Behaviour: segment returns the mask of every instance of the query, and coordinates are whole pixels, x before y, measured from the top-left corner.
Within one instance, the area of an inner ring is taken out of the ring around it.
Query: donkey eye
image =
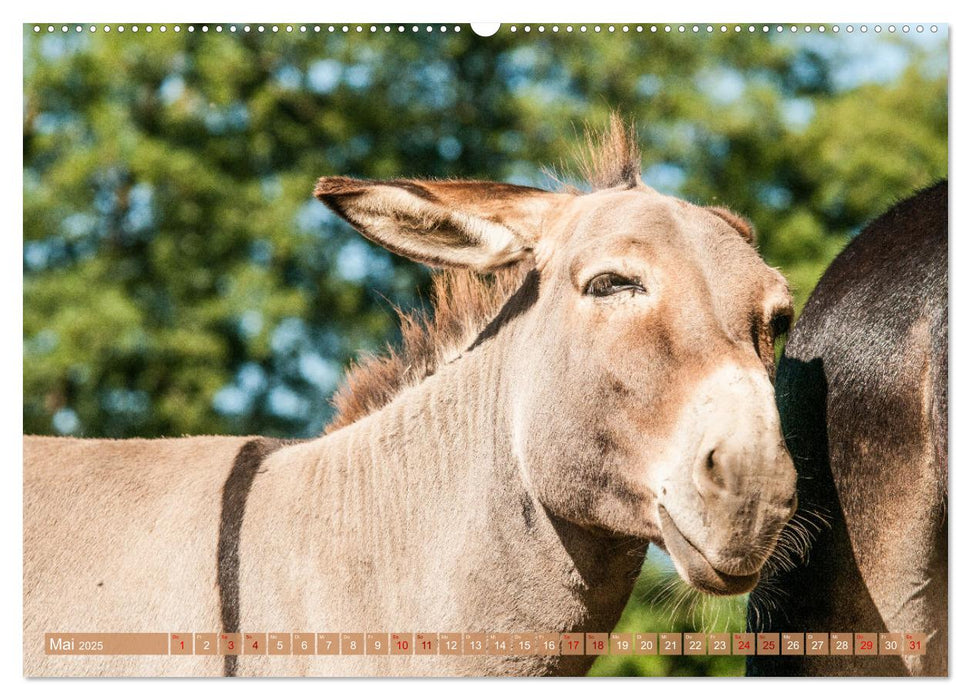
[[[585,294],[598,297],[608,296],[626,291],[633,292],[644,292],[645,290],[640,281],[635,278],[631,278],[613,273],[601,273],[588,282],[585,290]]]
[[[777,338],[787,333],[790,328],[792,317],[787,311],[773,316],[770,322],[770,327],[773,338]]]

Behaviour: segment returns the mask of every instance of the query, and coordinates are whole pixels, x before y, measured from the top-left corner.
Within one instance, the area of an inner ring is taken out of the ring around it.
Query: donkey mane
[[[523,283],[532,266],[529,261],[506,266],[486,276],[464,269],[445,269],[432,275],[431,310],[410,312],[395,309],[400,321],[402,339],[399,347],[388,346],[385,355],[363,355],[350,366],[340,387],[331,400],[336,413],[324,432],[330,433],[353,423],[385,406],[404,390],[419,383],[466,350]],[[593,190],[618,188],[631,189],[640,183],[640,153],[637,145],[635,128],[613,112],[608,128],[600,133],[588,129],[575,158],[575,168]]]

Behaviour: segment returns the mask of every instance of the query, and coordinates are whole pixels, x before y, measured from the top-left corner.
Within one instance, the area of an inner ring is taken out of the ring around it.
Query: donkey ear
[[[350,223],[366,237],[391,251],[419,262],[441,267],[464,267],[484,272],[526,258],[539,240],[544,221],[552,211],[573,196],[515,185],[473,181],[429,181],[407,180],[371,181],[340,177],[323,177],[317,183],[314,194],[317,198]]]
[[[708,211],[717,216],[733,227],[749,244],[756,245],[756,235],[753,225],[747,219],[724,207],[711,206],[707,207]]]

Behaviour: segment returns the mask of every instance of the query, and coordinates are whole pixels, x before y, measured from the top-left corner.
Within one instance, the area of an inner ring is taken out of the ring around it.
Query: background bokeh
[[[314,181],[323,174],[481,178],[555,187],[544,166],[570,181],[569,159],[585,124],[602,127],[611,108],[636,119],[643,151],[643,180],[657,189],[701,203],[730,206],[755,222],[763,255],[788,276],[800,306],[827,264],[862,226],[893,202],[947,175],[947,33],[776,32],[654,33],[501,31],[490,39],[453,31],[323,32],[144,31],[24,32],[24,427],[28,433],[115,437],[224,433],[305,436],[319,434],[331,414],[328,400],[349,360],[360,351],[378,351],[397,336],[394,308],[421,305],[429,271],[370,245],[310,196]],[[739,630],[744,626],[744,599],[701,599],[680,586],[663,557],[651,556],[619,628],[632,631]],[[597,674],[741,674],[739,659],[705,657],[603,658],[592,669]]]

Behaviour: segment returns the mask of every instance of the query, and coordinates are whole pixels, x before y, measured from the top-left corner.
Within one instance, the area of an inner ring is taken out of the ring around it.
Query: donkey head
[[[411,259],[438,266],[459,266],[487,272],[520,260],[533,267],[521,290],[532,302],[519,315],[505,342],[506,397],[512,448],[527,486],[550,512],[581,526],[648,539],[667,548],[681,576],[696,588],[720,595],[751,590],[796,504],[795,471],[784,444],[771,383],[774,337],[785,330],[793,311],[785,279],[758,257],[748,223],[726,210],[702,207],[659,193],[641,183],[639,155],[617,123],[598,151],[591,178],[598,188],[590,193],[556,193],[515,185],[462,181],[364,181],[339,177],[321,178],[314,194],[372,241]]]

